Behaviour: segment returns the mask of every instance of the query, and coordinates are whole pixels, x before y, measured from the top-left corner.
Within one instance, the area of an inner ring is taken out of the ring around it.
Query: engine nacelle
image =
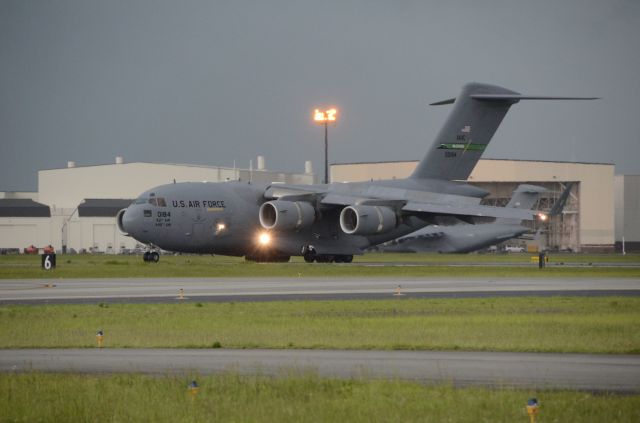
[[[127,231],[124,229],[123,222],[123,217],[126,210],[127,209],[122,209],[117,213],[116,220],[117,226],[121,233],[128,235]]]
[[[315,208],[308,202],[274,200],[262,204],[259,211],[259,217],[260,223],[264,229],[287,230],[297,230],[311,225],[315,220],[316,215]]]
[[[347,234],[362,235],[373,235],[386,232],[395,228],[397,220],[395,212],[390,207],[378,206],[354,205],[345,207],[341,212],[340,217],[340,226],[343,232]]]

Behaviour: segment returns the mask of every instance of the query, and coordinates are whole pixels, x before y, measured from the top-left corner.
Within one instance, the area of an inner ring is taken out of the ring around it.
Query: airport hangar
[[[78,166],[72,161],[64,168],[38,171],[38,192],[0,192],[0,250],[22,249],[32,244],[41,248],[50,244],[60,253],[65,245],[67,250],[115,253],[136,248],[136,241],[120,233],[115,224],[115,215],[141,193],[152,187],[172,182],[197,181],[217,182],[231,180],[309,184],[319,182],[308,161],[304,173],[289,173],[266,170],[264,158],[259,155],[255,169],[243,169],[232,167],[147,163],[142,162],[126,163],[119,155],[113,164]],[[547,211],[551,208],[568,182],[574,182],[568,202],[562,214],[550,220],[543,247],[580,251],[612,251],[615,243],[619,250],[622,236],[626,237],[627,252],[640,248],[640,176],[615,176],[613,164],[481,159],[468,181],[491,192],[485,204],[505,205],[517,185],[524,182],[546,186],[550,192],[540,200],[540,208]],[[331,181],[338,182],[401,178],[408,176],[418,161],[331,164]]]

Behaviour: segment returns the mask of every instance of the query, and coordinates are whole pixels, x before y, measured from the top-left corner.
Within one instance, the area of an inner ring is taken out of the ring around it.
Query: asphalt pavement
[[[382,277],[378,278],[347,277],[335,278],[252,278],[146,278],[55,279],[51,280],[33,279],[0,280],[0,304],[78,303],[113,302],[229,301],[299,300],[304,299],[357,299],[444,297],[466,297],[548,295],[640,295],[640,279],[624,278],[423,278]]]
[[[136,372],[158,374],[192,373],[206,374],[234,371],[244,374],[258,374],[280,376],[295,374],[315,374],[321,377],[410,380],[425,383],[450,383],[457,387],[471,385],[517,387],[536,389],[570,389],[594,391],[627,392],[640,392],[640,355],[608,355],[484,352],[377,351],[300,350],[154,349],[97,349],[18,349],[0,350],[0,371],[9,372],[33,371],[95,373]]]

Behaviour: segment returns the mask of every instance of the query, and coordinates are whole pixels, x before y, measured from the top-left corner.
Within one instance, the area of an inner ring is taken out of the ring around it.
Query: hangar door
[[[38,246],[37,229],[37,225],[33,224],[13,225],[0,225],[0,248],[16,248],[23,249],[33,244]]]
[[[114,252],[115,240],[115,224],[93,224],[93,240],[92,245],[95,250],[102,252],[107,252],[109,253]]]

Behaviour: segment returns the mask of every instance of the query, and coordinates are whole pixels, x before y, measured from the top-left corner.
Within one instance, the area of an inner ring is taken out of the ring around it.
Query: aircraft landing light
[[[261,232],[258,239],[260,245],[262,246],[266,246],[270,244],[271,240],[271,236],[267,233],[265,232]]]

